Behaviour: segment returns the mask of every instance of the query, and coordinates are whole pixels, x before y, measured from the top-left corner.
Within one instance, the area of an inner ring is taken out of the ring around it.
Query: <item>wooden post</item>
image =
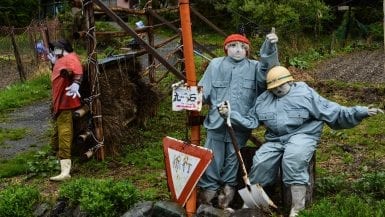
[[[151,83],[153,83],[156,81],[155,76],[155,69],[154,62],[155,60],[153,54],[150,52],[148,52],[148,64],[150,68],[149,69],[149,78]],[[153,18],[148,11],[152,9],[152,1],[150,4],[149,3],[145,9],[146,11],[146,15],[148,26],[153,26],[154,22]],[[153,28],[149,28],[147,32],[148,41],[151,47],[154,47],[155,42],[154,41],[154,33]]]
[[[39,62],[39,56],[36,51],[35,48],[36,50],[36,38],[35,36],[36,24],[34,23],[31,29],[30,27],[27,32],[28,32],[30,46],[32,51],[33,51],[34,60],[33,61],[35,65],[36,63],[36,66]]]
[[[16,60],[17,66],[17,70],[18,70],[21,82],[25,82],[26,80],[26,73],[25,73],[23,65],[21,59],[20,54],[18,50],[18,47],[16,43],[14,32],[14,27],[11,27],[11,39],[14,51],[14,55]]]
[[[194,55],[192,35],[191,25],[190,14],[189,0],[179,0],[180,14],[182,32],[183,50],[184,58],[184,62],[186,70],[186,76],[188,86],[193,86],[197,85],[196,75],[195,70]],[[196,212],[197,191],[196,187],[192,192],[187,202],[185,207],[186,211],[188,217],[194,216]],[[196,124],[191,127],[191,143],[196,145],[200,145],[200,124]],[[189,114],[192,119],[199,118],[199,112],[193,111]]]
[[[93,3],[92,0],[85,0],[84,3],[85,16],[87,20],[86,24],[88,31],[87,37],[88,41],[87,51],[88,57],[88,77],[91,88],[91,96],[94,96],[92,104],[91,102],[92,107],[91,108],[93,121],[95,129],[94,130],[96,141],[100,146],[97,150],[96,157],[100,160],[104,160],[104,146],[103,142],[104,140],[102,124],[102,114],[100,96],[100,89],[99,84],[98,73],[97,54],[95,50],[96,46],[95,22],[94,17]]]

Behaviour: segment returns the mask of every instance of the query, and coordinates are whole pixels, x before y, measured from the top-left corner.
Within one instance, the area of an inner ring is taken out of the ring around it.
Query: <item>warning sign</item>
[[[169,137],[165,137],[163,140],[163,145],[165,160],[168,184],[169,188],[171,191],[171,195],[174,200],[181,205],[184,206],[192,191],[195,187],[199,179],[211,161],[213,155],[211,150],[195,145],[191,144]]]

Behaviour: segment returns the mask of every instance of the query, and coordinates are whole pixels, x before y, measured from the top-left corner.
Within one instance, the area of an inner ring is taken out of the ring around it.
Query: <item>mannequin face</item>
[[[270,90],[275,96],[280,97],[284,96],[285,95],[289,92],[291,87],[289,83],[285,83],[277,87]]]
[[[64,50],[60,48],[55,47],[53,53],[58,56],[61,55],[63,55],[63,52]]]
[[[236,42],[230,42],[230,43],[226,45],[227,51],[228,56],[229,56],[238,61],[243,59],[246,57],[247,45],[241,42],[234,41]]]

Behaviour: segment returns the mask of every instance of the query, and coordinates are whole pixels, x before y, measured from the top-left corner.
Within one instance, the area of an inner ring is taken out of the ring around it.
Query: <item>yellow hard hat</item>
[[[282,66],[276,66],[269,70],[269,71],[267,74],[267,90],[275,88],[281,85],[290,81],[293,81],[294,79],[288,69]]]

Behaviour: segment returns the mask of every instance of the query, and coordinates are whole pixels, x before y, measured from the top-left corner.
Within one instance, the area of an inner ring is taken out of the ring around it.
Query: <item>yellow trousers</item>
[[[58,155],[59,159],[71,159],[71,148],[73,140],[73,123],[72,110],[63,110],[65,111],[61,111],[57,118],[56,123],[54,128],[55,131],[54,140],[58,141]]]

